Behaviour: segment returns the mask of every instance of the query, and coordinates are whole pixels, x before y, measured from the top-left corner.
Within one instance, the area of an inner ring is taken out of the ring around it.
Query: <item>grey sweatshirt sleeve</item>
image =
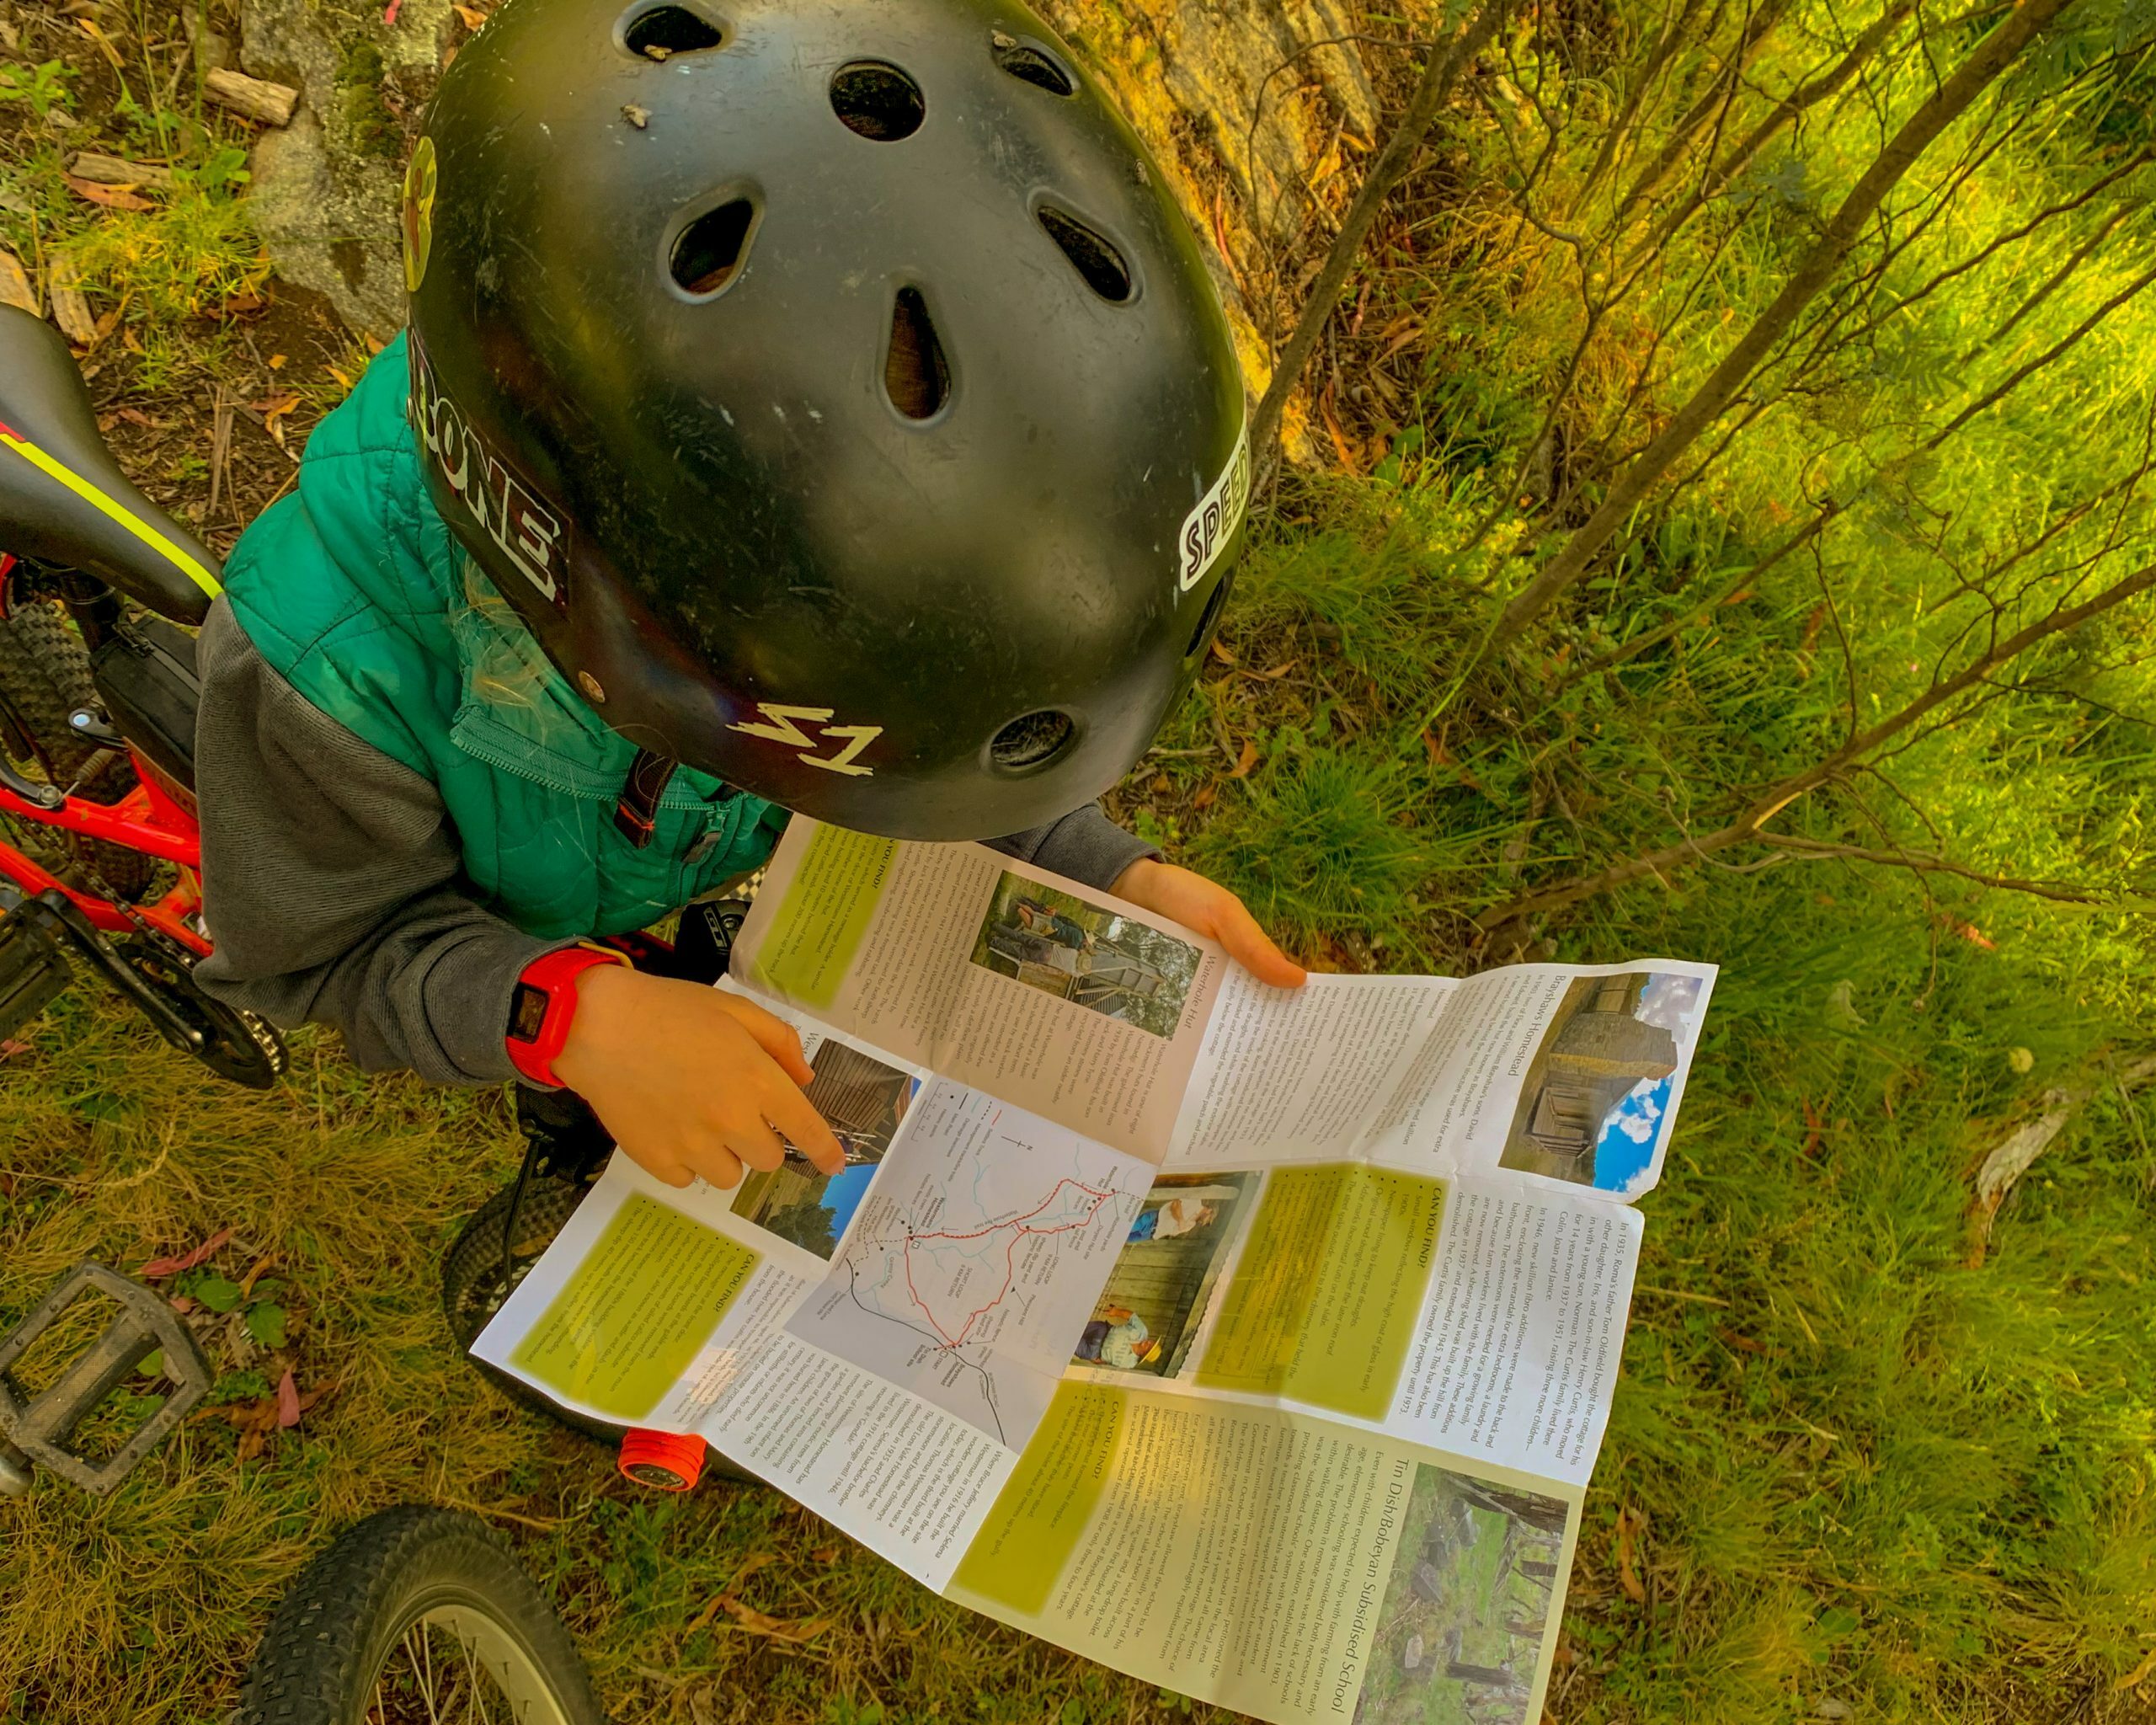
[[[537,956],[571,943],[530,937],[487,911],[462,889],[461,847],[434,784],[315,709],[264,660],[221,600],[203,628],[196,652],[203,692],[196,734],[197,784],[201,809],[205,916],[216,949],[195,974],[212,996],[287,1027],[309,1022],[334,1025],[363,1070],[409,1068],[432,1082],[490,1086],[515,1076],[503,1044],[511,996],[519,974]]]
[[[990,847],[1033,865],[1104,890],[1112,889],[1118,878],[1134,861],[1160,856],[1158,849],[1113,824],[1097,803],[1086,804],[1054,822],[988,842]]]

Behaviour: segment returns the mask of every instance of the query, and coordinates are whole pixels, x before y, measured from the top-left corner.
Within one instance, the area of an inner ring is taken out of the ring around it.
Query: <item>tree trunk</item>
[[[1616,480],[1599,506],[1506,607],[1483,650],[1498,651],[1518,638],[1530,622],[1572,585],[1668,467],[1726,407],[1811,301],[1826,288],[1884,200],[1935,140],[2008,69],[2032,40],[2073,0],[2021,0],[2021,3],[1986,37],[1951,77],[1911,116],[1885,147],[1825,226],[1819,239],[1776,296],[1700,387]]]

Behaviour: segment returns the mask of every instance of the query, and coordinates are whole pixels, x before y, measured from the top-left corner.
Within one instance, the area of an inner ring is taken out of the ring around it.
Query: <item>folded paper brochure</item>
[[[1604,968],[1519,965],[1466,979],[1318,976],[1294,992],[1257,985],[1208,939],[979,846],[897,843],[796,820],[775,857],[725,980],[795,1023],[816,1072],[808,1092],[846,1151],[834,1177],[788,1162],[728,1191],[663,1187],[620,1156],[478,1342],[479,1355],[575,1407],[616,1422],[696,1434],[943,1594],[1144,1680],[1273,1722],[1446,1717],[1539,1719],[1582,1498],[1607,1421],[1642,1224],[1630,1201],[1658,1176],[1712,985],[1713,967],[1659,959]]]

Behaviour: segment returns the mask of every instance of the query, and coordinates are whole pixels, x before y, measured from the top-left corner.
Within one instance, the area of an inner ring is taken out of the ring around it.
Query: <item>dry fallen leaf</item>
[[[1201,809],[1209,807],[1217,798],[1217,785],[1209,782],[1201,787],[1193,798],[1192,806],[1194,809]]]
[[[127,211],[147,211],[156,207],[154,203],[125,186],[109,186],[83,179],[63,172],[61,177],[70,189],[88,201],[109,208]]]
[[[1318,404],[1321,419],[1327,430],[1341,466],[1349,473],[1358,473],[1360,469],[1352,445],[1333,410],[1328,396],[1320,398]]]
[[[2144,1655],[2132,1669],[2115,1680],[2114,1690],[2123,1690],[2136,1687],[2156,1669],[2156,1648],[2153,1648]]]
[[[731,1578],[729,1588],[739,1588],[748,1577],[777,1560],[776,1552],[761,1551],[751,1554],[744,1559]],[[687,1632],[691,1632],[709,1624],[716,1616],[730,1594],[722,1594],[713,1598],[687,1625]]]
[[[791,1623],[775,1618],[747,1605],[729,1594],[719,1595],[714,1603],[737,1621],[746,1631],[796,1645],[808,1641],[830,1626],[831,1619],[820,1617]]]
[[[264,430],[282,449],[286,442],[281,421],[300,405],[301,398],[295,392],[272,395],[262,400],[248,404],[248,410],[259,415]]]
[[[1642,1519],[1636,1511],[1628,1506],[1620,1509],[1617,1524],[1616,1558],[1620,1583],[1627,1597],[1636,1604],[1645,1604],[1646,1592],[1636,1564],[1636,1542],[1642,1525]]]
[[[835,1562],[840,1555],[840,1548],[835,1545],[815,1549],[808,1554],[814,1562],[827,1564]]]
[[[195,1268],[212,1256],[232,1238],[236,1230],[228,1226],[216,1231],[189,1252],[177,1256],[152,1259],[140,1265],[136,1273],[139,1278],[157,1279],[178,1274]]]
[[[281,1429],[289,1429],[297,1425],[302,1416],[302,1409],[292,1370],[288,1368],[280,1379],[275,1393],[278,1426]]]
[[[22,264],[12,251],[0,247],[0,304],[10,305],[38,315],[40,310],[38,300]]]
[[[1210,649],[1213,655],[1223,664],[1232,665],[1237,663],[1236,656],[1216,637],[1211,644]]]
[[[477,33],[487,21],[488,14],[469,7],[454,3],[452,8],[467,29]]]
[[[1253,740],[1245,739],[1236,763],[1228,774],[1230,778],[1239,779],[1246,778],[1257,764],[1259,757],[1257,749]]]
[[[73,345],[86,350],[94,345],[98,339],[98,321],[90,312],[88,299],[80,288],[80,273],[72,259],[63,253],[52,259],[48,272],[47,286],[53,320]]]

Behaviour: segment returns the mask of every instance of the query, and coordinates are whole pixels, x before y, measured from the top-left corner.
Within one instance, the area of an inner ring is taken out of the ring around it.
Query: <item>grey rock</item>
[[[259,136],[251,166],[250,211],[280,279],[323,293],[350,328],[387,340],[405,321],[399,218],[403,158],[456,26],[451,0],[405,0],[394,26],[382,24],[381,6],[341,0],[241,0],[240,65],[248,75],[297,87],[301,99],[289,126]]]

